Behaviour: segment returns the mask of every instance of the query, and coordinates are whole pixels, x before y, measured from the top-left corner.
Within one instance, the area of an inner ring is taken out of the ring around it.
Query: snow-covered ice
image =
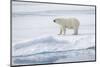
[[[69,62],[86,61],[94,61],[95,59],[95,9],[94,7],[86,6],[78,6],[66,5],[47,4],[35,3],[13,2],[12,17],[12,64],[15,65],[22,65],[33,64],[37,64],[56,63]],[[73,34],[73,30],[69,30],[67,29],[65,37],[64,35],[57,35],[59,32],[59,25],[55,24],[53,21],[54,17],[55,19],[57,17],[75,17],[80,20],[79,34],[77,35],[71,35]],[[71,9],[72,8],[74,9]]]

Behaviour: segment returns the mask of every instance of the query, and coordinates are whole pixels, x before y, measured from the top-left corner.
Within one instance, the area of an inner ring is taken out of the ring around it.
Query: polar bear
[[[78,35],[78,30],[80,23],[78,19],[74,18],[56,18],[52,21],[55,23],[59,24],[60,26],[60,33],[57,35],[61,35],[61,34],[65,35],[66,33],[66,28],[69,29],[73,29],[74,31],[74,35]]]

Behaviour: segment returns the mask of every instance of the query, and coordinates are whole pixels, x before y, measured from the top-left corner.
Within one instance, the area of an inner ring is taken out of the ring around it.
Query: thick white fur
[[[54,19],[54,22],[60,25],[60,31],[59,35],[63,34],[64,36],[66,33],[66,28],[71,29],[75,30],[74,31],[74,35],[77,35],[78,33],[78,31],[80,23],[78,19],[74,18],[58,18]]]

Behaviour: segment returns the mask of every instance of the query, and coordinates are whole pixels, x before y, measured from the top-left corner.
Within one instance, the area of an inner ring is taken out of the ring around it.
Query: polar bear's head
[[[54,23],[58,23],[60,20],[60,18],[57,18],[53,20]]]
[[[63,19],[61,18],[55,18],[53,21],[53,22],[61,25],[63,21]]]

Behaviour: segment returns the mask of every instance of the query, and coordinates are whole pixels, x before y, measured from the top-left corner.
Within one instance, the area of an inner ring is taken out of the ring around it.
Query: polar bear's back
[[[59,18],[58,17],[59,21],[58,23],[69,28],[74,27],[78,27],[80,23],[78,19],[74,18]]]
[[[69,26],[74,26],[72,27],[76,26],[79,26],[80,23],[78,19],[74,18],[68,18],[66,19],[65,20],[65,24]]]

